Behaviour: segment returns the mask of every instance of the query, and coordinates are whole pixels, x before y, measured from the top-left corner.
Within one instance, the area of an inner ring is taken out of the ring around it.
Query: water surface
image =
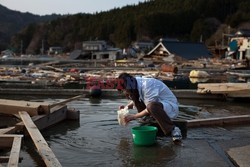
[[[118,125],[116,112],[119,105],[123,105],[127,103],[127,100],[123,99],[93,99],[84,98],[68,103],[68,108],[74,108],[80,111],[80,121],[65,121],[43,131],[43,134],[48,143],[63,166],[75,167],[82,166],[125,166],[168,166],[174,159],[178,158],[181,147],[175,146],[171,141],[169,137],[158,137],[156,145],[149,147],[140,147],[133,144],[131,132],[131,127],[138,126],[138,122],[132,122],[126,127],[122,127]],[[230,115],[231,112],[235,112],[232,114],[248,114],[249,103],[235,103],[219,101],[214,102],[210,101],[195,101],[183,100],[179,102],[183,105],[201,108],[201,110],[195,110],[195,116],[210,117],[217,114],[221,116]],[[22,162],[19,166],[44,166],[43,162],[35,151],[31,140],[26,138],[23,145],[21,155],[24,158]],[[203,140],[209,139],[213,140],[218,138],[218,140],[229,140],[233,137],[231,136],[224,135],[224,131],[212,128],[211,130],[190,130],[188,133],[188,139]],[[61,99],[33,99],[33,101],[42,101],[57,102]],[[221,135],[211,135],[217,133]],[[212,134],[208,136],[207,134]]]

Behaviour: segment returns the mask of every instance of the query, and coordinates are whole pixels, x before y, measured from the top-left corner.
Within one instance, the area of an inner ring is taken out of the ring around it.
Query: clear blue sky
[[[42,15],[55,13],[58,14],[65,14],[86,13],[91,13],[109,10],[114,8],[115,7],[120,7],[124,6],[128,4],[138,4],[139,2],[143,2],[146,0],[0,0],[0,4],[10,9],[19,11],[24,12],[30,12],[30,13]]]

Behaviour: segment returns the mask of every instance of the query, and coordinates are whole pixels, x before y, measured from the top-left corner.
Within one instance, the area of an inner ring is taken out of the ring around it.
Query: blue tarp
[[[238,44],[236,40],[233,40],[233,41],[229,43],[230,52],[231,51],[237,51],[238,45]]]

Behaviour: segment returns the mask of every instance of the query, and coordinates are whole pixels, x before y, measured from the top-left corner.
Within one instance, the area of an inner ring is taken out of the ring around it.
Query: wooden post
[[[44,161],[47,167],[61,167],[61,165],[60,163],[50,148],[40,132],[36,126],[27,112],[23,111],[22,110],[19,114],[25,126],[33,141],[40,155]]]

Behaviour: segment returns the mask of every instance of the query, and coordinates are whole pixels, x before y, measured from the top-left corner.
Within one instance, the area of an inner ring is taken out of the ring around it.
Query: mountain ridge
[[[250,22],[250,2],[247,0],[186,0],[150,0],[134,5],[130,5],[120,8],[115,8],[108,11],[100,12],[93,14],[88,14],[80,13],[72,15],[67,15],[57,19],[41,23],[41,22],[30,24],[14,35],[11,41],[11,47],[15,52],[20,53],[20,41],[23,41],[23,49],[28,54],[36,54],[40,52],[42,40],[46,50],[51,46],[60,46],[64,48],[64,51],[69,52],[76,48],[76,46],[81,46],[81,42],[85,40],[98,39],[107,41],[112,45],[122,48],[130,47],[131,42],[138,40],[151,40],[155,41],[160,38],[164,37],[173,38],[178,38],[179,40],[198,41],[202,40],[208,45],[220,44],[222,37],[221,33],[227,33],[230,26],[230,33],[235,31],[242,25],[248,25]]]
[[[0,4],[0,49],[1,50],[5,49],[9,44],[12,36],[19,31],[29,24],[34,23],[47,21],[55,19],[62,16],[58,15],[46,15],[42,16],[33,14],[28,12],[24,13],[17,11],[8,9],[8,8]]]

